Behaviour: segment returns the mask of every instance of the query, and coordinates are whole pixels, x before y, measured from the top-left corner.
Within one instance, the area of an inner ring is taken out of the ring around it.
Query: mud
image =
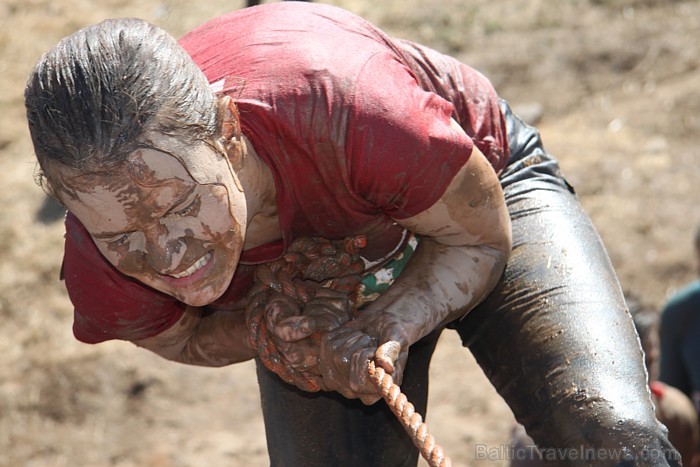
[[[22,95],[25,79],[39,55],[75,29],[108,17],[139,16],[162,26],[178,36],[209,18],[244,5],[242,1],[128,0],[6,0],[0,4],[0,200],[0,375],[0,466],[136,466],[140,467],[267,466],[266,450],[253,365],[246,363],[222,369],[197,368],[167,362],[127,343],[109,343],[92,346],[76,343],[71,334],[72,310],[58,277],[63,245],[60,211],[33,182],[34,163],[23,113]],[[365,16],[395,35],[413,39],[457,56],[486,74],[525,119],[539,126],[546,146],[561,159],[562,167],[600,231],[625,289],[634,291],[644,303],[659,308],[668,294],[696,275],[691,255],[692,230],[700,218],[699,192],[700,160],[696,136],[700,127],[700,44],[696,41],[700,18],[700,2],[669,0],[583,0],[569,3],[540,0],[443,0],[438,7],[426,0],[339,0],[333,2]],[[428,425],[456,466],[504,466],[512,420],[509,412],[452,332],[443,334],[433,364]]]

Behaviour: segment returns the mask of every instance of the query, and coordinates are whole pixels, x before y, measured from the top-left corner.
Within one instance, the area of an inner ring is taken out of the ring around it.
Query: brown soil
[[[700,21],[700,2],[663,0],[583,0],[563,2],[540,0],[443,0],[437,3],[425,0],[341,0],[330,2],[365,16],[393,34],[419,41],[456,55],[485,73],[518,111],[537,124],[550,151],[557,155],[604,239],[624,288],[635,293],[645,303],[658,310],[669,293],[695,276],[691,250],[692,230],[700,219],[700,157],[694,136],[700,127],[700,47],[696,39]],[[0,326],[0,466],[137,466],[141,467],[252,466],[268,465],[254,372],[250,363],[221,369],[194,368],[170,363],[123,342],[90,346],[77,343],[71,335],[71,307],[58,277],[62,248],[62,225],[33,180],[34,161],[23,112],[22,91],[29,70],[42,52],[79,27],[108,17],[137,16],[159,24],[177,36],[212,16],[243,6],[243,1],[131,0],[6,0],[0,4],[0,184],[3,190],[0,211]],[[502,460],[477,461],[478,445],[498,449],[508,438],[513,416],[451,332],[440,342],[432,372],[429,427],[457,465],[506,465]]]

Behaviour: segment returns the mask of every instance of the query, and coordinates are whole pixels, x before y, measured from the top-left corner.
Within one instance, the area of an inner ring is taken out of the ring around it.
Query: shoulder
[[[204,23],[183,37],[180,42],[212,82],[230,73],[245,79],[263,78],[284,84],[284,80],[296,81],[296,76],[282,76],[275,72],[284,71],[298,73],[304,76],[317,75],[330,67],[335,75],[342,71],[350,72],[378,49],[385,47],[390,41],[383,32],[364,19],[346,10],[329,5],[305,2],[276,2],[252,8],[241,9]]]
[[[683,287],[671,296],[667,301],[662,310],[662,319],[672,319],[679,315],[694,311],[696,309],[700,310],[700,280],[696,280]]]

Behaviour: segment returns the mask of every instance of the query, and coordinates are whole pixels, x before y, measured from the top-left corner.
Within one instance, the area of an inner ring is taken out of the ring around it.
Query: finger
[[[320,332],[328,332],[334,330],[338,328],[343,324],[337,317],[330,315],[323,315],[315,318],[316,330]]]
[[[292,344],[281,340],[276,337],[277,336],[272,335],[270,336],[270,340],[274,345],[275,349],[279,352],[284,354],[285,353],[289,352],[290,349]]]
[[[326,314],[332,314],[338,317],[343,322],[347,321],[352,317],[351,308],[347,299],[323,298],[325,299],[314,298],[307,303],[303,311],[304,315],[321,313]]]
[[[323,335],[322,340],[322,347],[326,353],[330,355],[344,345],[344,342],[351,336],[358,333],[358,331],[348,326],[352,321]]]
[[[375,352],[374,357],[375,364],[381,367],[389,374],[393,374],[401,352],[401,344],[396,341],[388,341],[380,346]]]
[[[287,352],[284,355],[288,362],[295,368],[304,370],[317,365],[318,359],[318,353],[307,347],[294,346]]]
[[[297,370],[301,371],[314,370],[314,373],[318,373],[318,369],[316,368],[318,363],[318,355],[308,354],[305,355],[299,352],[297,352],[295,356],[295,361],[290,360],[290,364]]]
[[[348,318],[342,319],[344,318],[338,316],[331,308],[318,304],[309,310],[305,310],[304,315],[313,320],[315,324],[316,331],[323,332],[328,332],[339,328]]]
[[[348,299],[347,294],[343,292],[332,289],[327,287],[324,287],[319,289],[316,293],[316,297],[325,298],[332,298],[340,300],[347,301]]]
[[[403,372],[405,367],[408,356],[408,352],[406,351],[401,352],[397,361],[394,366],[394,371],[391,375],[396,385],[401,385],[403,376]]]
[[[341,327],[322,336],[320,351],[320,357],[318,366],[324,379],[326,386],[342,394],[348,398],[352,390],[349,380],[351,377],[352,368],[351,363],[354,353],[362,348],[354,348],[352,344],[357,343],[358,331],[344,327]]]
[[[276,294],[268,302],[265,308],[265,318],[268,328],[274,328],[278,322],[292,316],[302,315],[298,304],[291,298],[280,294]]]
[[[303,339],[309,336],[315,332],[317,328],[315,319],[304,316],[291,316],[279,321],[276,325],[271,326],[268,324],[269,328],[275,336],[284,341],[289,342],[295,342]]]
[[[379,401],[382,397],[381,395],[377,395],[371,394],[373,395],[360,395],[359,397],[362,402],[366,405],[372,405]]]
[[[368,369],[371,358],[375,352],[373,348],[364,348],[363,350],[354,353],[351,358],[350,387],[355,393],[362,394],[379,394],[380,390],[371,381],[369,377]]]

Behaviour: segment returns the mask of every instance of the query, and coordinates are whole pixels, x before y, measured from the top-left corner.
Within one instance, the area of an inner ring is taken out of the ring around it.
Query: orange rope
[[[384,400],[402,425],[423,457],[431,467],[452,467],[451,459],[445,455],[441,446],[437,444],[435,438],[430,433],[420,414],[416,412],[414,406],[410,403],[405,395],[401,392],[400,387],[393,382],[393,378],[380,367],[376,367],[374,362],[369,362],[368,372],[371,378],[380,390]]]

